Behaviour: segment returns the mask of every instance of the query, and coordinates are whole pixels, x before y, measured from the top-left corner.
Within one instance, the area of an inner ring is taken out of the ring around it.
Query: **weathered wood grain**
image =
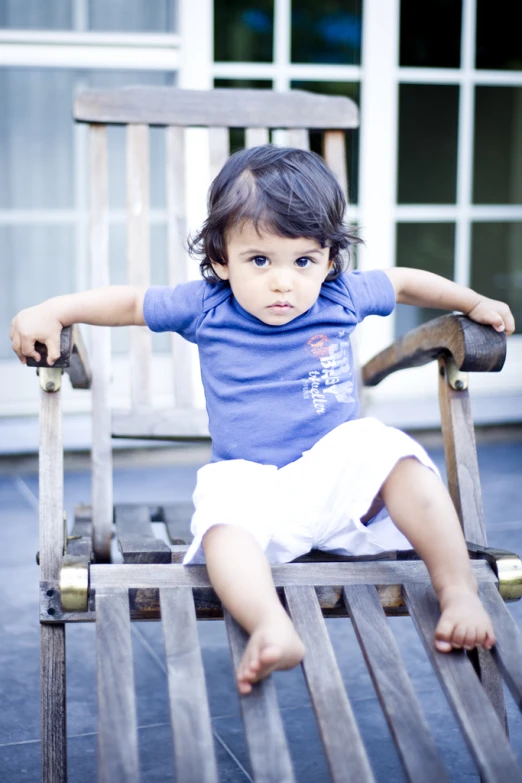
[[[522,770],[518,765],[514,754],[505,735],[503,727],[470,662],[464,651],[454,651],[450,653],[440,653],[435,650],[433,641],[435,629],[440,613],[439,606],[432,588],[420,585],[405,584],[404,588],[407,605],[425,648],[457,719],[482,778],[487,783],[499,783],[508,779],[522,782]]]
[[[446,359],[442,356],[439,360],[439,400],[447,473],[448,489],[460,520],[466,540],[481,546],[487,545],[481,489],[473,421],[468,390],[464,389],[459,391],[452,389],[447,380]]]
[[[98,684],[98,754],[100,783],[139,783],[138,740],[129,609],[127,590],[119,588],[97,590],[96,599],[97,676]]]
[[[58,580],[63,552],[63,453],[61,391],[49,393],[40,389],[40,431],[39,454],[39,555],[41,580]]]
[[[496,332],[492,327],[479,324],[462,315],[444,315],[412,330],[369,361],[363,368],[363,381],[365,386],[375,386],[390,374],[398,370],[423,365],[443,354],[451,354],[461,371],[496,372],[501,370],[505,360],[506,350],[506,334]]]
[[[97,559],[102,562],[110,560],[110,544],[112,533],[112,450],[110,430],[111,344],[109,327],[96,327],[91,334],[91,351],[93,371],[92,388],[92,424],[93,428],[92,459],[92,496],[94,535],[93,544]],[[90,132],[90,244],[91,286],[95,288],[109,285],[108,185],[108,161],[106,127],[99,125],[91,125]]]
[[[115,520],[119,547],[123,555],[125,563],[142,563],[171,563],[171,549],[163,540],[156,538],[150,520],[150,513],[148,505],[124,504],[116,504],[115,509]]]
[[[194,605],[190,588],[165,588],[160,591],[161,616],[166,656],[171,720],[175,758],[176,778],[177,783],[217,783],[218,779],[204,671],[197,631]]]
[[[512,616],[494,585],[480,585],[480,597],[492,620],[496,637],[496,643],[491,654],[502,673],[513,698],[518,707],[522,712],[522,635]]]
[[[112,433],[114,437],[133,438],[143,438],[159,440],[197,440],[209,438],[208,423],[208,416],[206,411],[202,409],[174,409],[156,410],[148,409],[148,410],[124,412],[114,410],[112,418]]]
[[[327,164],[336,177],[342,189],[346,199],[348,200],[348,186],[346,162],[345,141],[345,133],[341,130],[326,131],[323,137],[323,154]]]
[[[149,177],[149,125],[128,125],[127,132],[126,159],[127,189],[127,278],[130,285],[148,288],[150,284],[150,266]],[[148,407],[151,400],[151,378],[152,336],[149,329],[135,326],[130,328],[130,360],[131,404],[133,408]]]
[[[169,126],[165,130],[166,156],[166,191],[168,247],[168,278],[170,287],[186,282],[187,253],[185,247],[187,232],[186,218],[185,155],[185,131],[182,127]],[[175,403],[177,408],[191,408],[193,394],[190,346],[179,334],[171,332],[171,350],[173,361]]]
[[[41,761],[42,783],[66,783],[67,779],[66,692],[66,667],[65,624],[61,623],[54,625],[41,624],[40,629],[40,683]]]
[[[254,685],[251,693],[240,697],[240,704],[251,765],[256,783],[293,783],[294,777],[291,760],[277,701],[275,686],[272,678],[269,677]],[[237,669],[248,641],[248,636],[227,611],[224,611],[225,619],[234,668]]]
[[[386,621],[375,587],[367,585],[354,585],[343,588],[344,599],[380,702],[408,779],[413,783],[442,783],[449,780],[406,670],[393,635]]]
[[[269,144],[269,132],[268,128],[246,128],[245,133],[245,148],[251,148],[264,145]]]
[[[180,502],[173,504],[167,504],[162,507],[162,516],[166,526],[169,538],[172,544],[177,545],[182,545],[188,543],[192,540],[191,528],[191,521],[194,510],[193,502]]]
[[[406,581],[424,584],[429,578],[427,568],[422,561],[395,562],[391,561],[378,561],[376,562],[330,563],[325,564],[303,563],[276,565],[272,566],[272,574],[276,587],[285,587],[291,585],[340,587],[351,584],[399,585]],[[155,565],[123,565],[119,564],[103,565],[94,564],[90,567],[92,589],[100,587],[113,587],[138,588],[145,589],[178,586],[211,587],[205,566]],[[488,565],[482,561],[472,561],[471,566],[477,581],[496,583],[496,578]]]
[[[289,611],[295,627],[305,646],[305,656],[302,665],[317,721],[331,776],[334,783],[344,783],[348,780],[373,781],[374,777],[369,762],[343,683],[313,586],[292,586],[285,587],[285,596]]]
[[[322,128],[344,129],[358,127],[358,111],[356,105],[348,98],[336,96],[324,96],[297,90],[281,93],[270,90],[217,89],[211,90],[183,90],[167,87],[128,87],[117,90],[84,90],[75,98],[73,113],[75,119],[83,122],[121,124],[146,122],[151,125],[164,125],[218,127]]]

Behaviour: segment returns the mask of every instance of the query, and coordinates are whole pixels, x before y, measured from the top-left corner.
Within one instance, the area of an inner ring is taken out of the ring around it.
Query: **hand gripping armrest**
[[[424,365],[442,355],[452,355],[459,370],[477,372],[497,372],[502,369],[506,354],[506,334],[497,332],[492,327],[479,324],[462,315],[444,315],[412,330],[370,360],[362,369],[364,386],[375,386],[387,376],[397,370]]]
[[[63,328],[61,333],[60,356],[51,368],[63,368],[69,374],[72,387],[85,389],[90,388],[92,377],[85,345],[79,328],[77,324]],[[38,362],[31,358],[27,358],[27,366],[42,368],[48,368],[47,357],[47,349],[44,344],[37,342],[34,346],[41,356],[41,361]]]

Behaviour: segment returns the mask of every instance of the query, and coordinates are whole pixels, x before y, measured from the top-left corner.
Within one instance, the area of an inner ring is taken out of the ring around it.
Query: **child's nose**
[[[291,281],[291,277],[287,272],[278,271],[274,273],[272,281],[272,286],[273,290],[278,292],[285,293],[291,290],[292,286]]]

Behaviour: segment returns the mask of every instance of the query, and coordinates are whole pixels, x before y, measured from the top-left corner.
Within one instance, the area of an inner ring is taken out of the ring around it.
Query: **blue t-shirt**
[[[395,303],[394,289],[387,275],[380,270],[346,273],[333,282],[323,283],[319,298],[310,310],[283,325],[267,325],[244,310],[234,298],[228,284],[211,284],[204,280],[191,282],[172,287],[149,287],[144,298],[144,318],[151,331],[176,331],[198,347],[212,443],[212,461],[243,459],[281,467],[297,459],[327,433],[340,424],[357,417],[359,408],[349,335],[357,324],[369,315],[387,315],[393,310]]]

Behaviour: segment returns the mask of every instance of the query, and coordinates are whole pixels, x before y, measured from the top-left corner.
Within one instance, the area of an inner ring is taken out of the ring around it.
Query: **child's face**
[[[214,271],[221,279],[228,280],[235,298],[247,312],[269,325],[280,325],[288,323],[311,308],[317,299],[322,285],[332,266],[329,260],[329,247],[322,248],[316,239],[282,237],[256,229],[252,223],[245,223],[239,228],[230,231],[227,236],[228,265],[213,264]]]

